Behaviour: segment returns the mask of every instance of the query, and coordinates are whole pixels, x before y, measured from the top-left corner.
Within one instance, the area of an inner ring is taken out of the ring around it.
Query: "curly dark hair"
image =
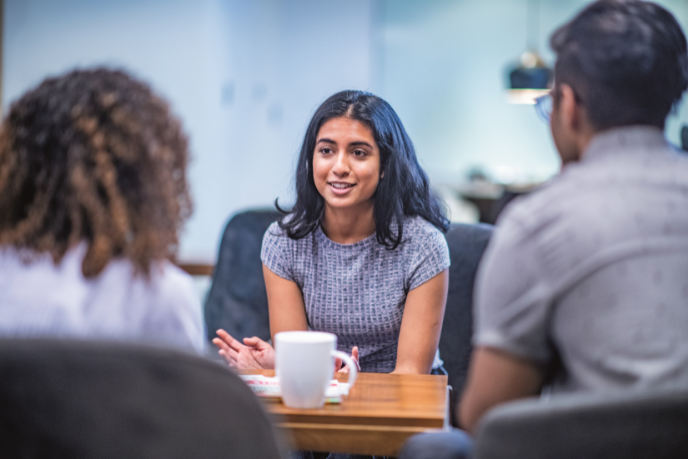
[[[120,71],[99,68],[90,70],[76,70],[59,77],[47,79],[13,103],[0,128],[0,246],[12,246],[29,255],[49,253],[57,265],[69,249],[85,241],[88,247],[82,266],[84,277],[91,278],[98,275],[113,258],[124,257],[132,261],[136,272],[148,277],[152,260],[171,259],[176,252],[180,227],[192,209],[186,178],[188,143],[178,120],[171,114],[167,103],[153,93],[147,85]]]

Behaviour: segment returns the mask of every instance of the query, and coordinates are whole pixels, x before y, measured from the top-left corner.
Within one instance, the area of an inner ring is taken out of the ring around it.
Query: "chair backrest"
[[[278,458],[281,454],[269,421],[259,402],[242,380],[225,367],[200,357],[177,351],[126,344],[84,341],[1,339],[0,347],[0,455],[4,457],[29,458],[98,458],[157,459]]]
[[[688,388],[676,391],[668,391],[559,395],[544,400],[532,399],[502,405],[488,412],[478,426],[474,454],[474,459],[581,459],[663,459],[688,457]]]
[[[453,387],[453,407],[464,387],[472,347],[471,342],[473,315],[472,309],[473,301],[473,286],[478,266],[492,233],[493,226],[485,224],[452,224],[450,230],[445,234],[448,245],[451,261],[451,266],[449,272],[449,289],[442,330],[439,345],[440,355],[444,362],[444,366],[448,373],[449,384]]]
[[[265,287],[260,256],[263,235],[269,226],[282,215],[275,211],[252,210],[235,215],[226,226],[221,243],[217,262],[213,275],[212,284],[205,303],[205,318],[208,330],[209,340],[213,338],[217,329],[222,328],[239,340],[244,337],[257,336],[267,341],[270,337],[267,296]]]

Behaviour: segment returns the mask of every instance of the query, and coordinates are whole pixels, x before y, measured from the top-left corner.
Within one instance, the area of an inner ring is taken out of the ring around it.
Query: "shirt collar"
[[[624,126],[603,131],[595,135],[586,149],[583,156],[583,160],[615,154],[627,152],[630,150],[637,151],[646,151],[666,147],[668,144],[661,129],[653,126]]]

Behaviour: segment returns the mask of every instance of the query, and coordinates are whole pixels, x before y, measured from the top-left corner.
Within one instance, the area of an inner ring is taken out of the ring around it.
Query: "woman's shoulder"
[[[403,251],[413,258],[423,253],[435,253],[442,254],[442,257],[448,257],[448,245],[444,233],[431,223],[419,216],[405,218],[403,230]]]
[[[270,224],[270,225],[264,234],[264,236],[281,237],[287,237],[287,233],[285,229],[284,229],[280,226],[279,221],[274,221],[274,222]]]
[[[261,261],[273,271],[284,276],[286,272],[286,267],[292,263],[296,254],[301,252],[305,248],[306,238],[296,239],[289,237],[288,231],[280,225],[279,221],[274,221],[265,232],[263,237],[261,249]]]
[[[315,235],[318,231],[317,229],[308,233],[304,237],[295,238],[290,236],[287,228],[283,226],[288,223],[292,216],[292,214],[288,214],[283,218],[272,223],[265,232],[263,238],[263,247],[277,247],[302,248],[307,246],[313,242]]]
[[[291,246],[298,241],[289,237],[286,229],[282,228],[279,221],[275,221],[268,227],[263,236],[263,247],[286,247]]]
[[[189,308],[195,310],[200,306],[200,302],[193,279],[190,275],[169,260],[152,260],[149,266],[148,276],[140,272],[130,260],[125,258],[118,258],[110,261],[98,278],[98,282],[105,289],[117,285],[128,288],[130,293],[143,308],[149,305],[164,306],[162,310],[174,315],[179,309],[185,310]]]
[[[418,216],[413,216],[411,217],[405,217],[403,225],[403,231],[405,236],[419,241],[424,238],[428,238],[440,240],[445,240],[443,232],[422,217]]]
[[[142,330],[150,334],[158,341],[178,347],[192,348],[199,352],[203,351],[205,344],[205,328],[202,316],[202,307],[199,295],[193,279],[190,275],[168,260],[158,260],[151,263],[149,278],[138,275],[129,278],[130,282],[139,284],[144,288],[131,288],[130,292],[135,296],[132,300],[147,308],[146,320],[141,324]]]

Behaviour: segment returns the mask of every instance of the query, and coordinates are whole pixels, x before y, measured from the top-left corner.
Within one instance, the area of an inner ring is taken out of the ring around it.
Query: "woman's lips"
[[[337,195],[342,195],[347,194],[356,185],[343,182],[328,182],[328,185],[333,193]]]

